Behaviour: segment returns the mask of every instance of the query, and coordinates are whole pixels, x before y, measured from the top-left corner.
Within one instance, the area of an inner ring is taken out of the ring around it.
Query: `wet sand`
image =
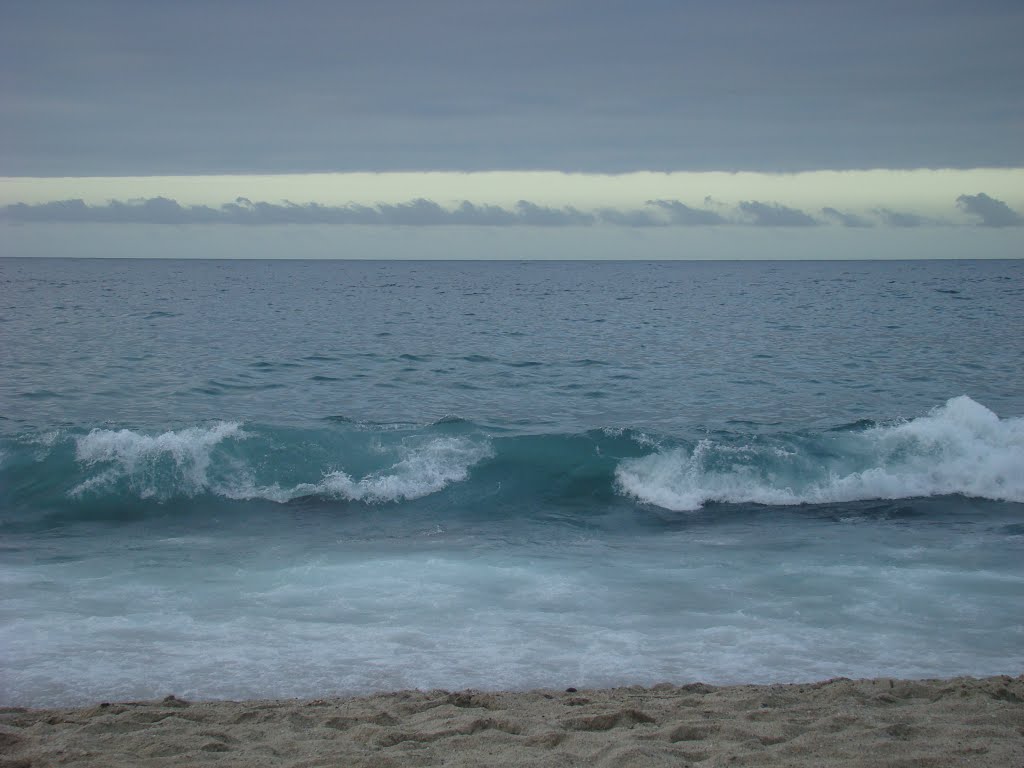
[[[188,702],[170,696],[161,701],[99,704],[90,708],[37,710],[11,707],[0,710],[0,768],[55,766],[282,766],[310,768],[317,766],[824,766],[999,766],[1024,766],[1024,675],[1018,677],[968,678],[917,681],[841,679],[809,684],[717,687],[699,684],[593,690],[540,690],[527,692],[405,691],[357,698],[232,702]]]

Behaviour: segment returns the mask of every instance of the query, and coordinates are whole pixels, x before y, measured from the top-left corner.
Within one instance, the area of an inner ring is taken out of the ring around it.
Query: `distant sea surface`
[[[706,681],[710,683],[796,681],[833,677],[1019,674],[1024,668],[1024,261],[896,262],[373,262],[2,259],[0,280],[0,704],[55,705],[176,695],[191,698],[307,697],[406,688],[517,688]]]

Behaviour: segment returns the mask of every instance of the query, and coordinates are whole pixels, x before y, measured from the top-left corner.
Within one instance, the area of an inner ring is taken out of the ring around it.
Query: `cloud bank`
[[[800,228],[837,225],[848,228],[866,228],[878,225],[899,228],[913,228],[954,223],[910,212],[875,207],[868,216],[828,207],[821,208],[817,217],[805,211],[775,202],[748,200],[731,207],[706,199],[705,206],[716,205],[717,209],[692,207],[674,199],[655,199],[638,208],[603,207],[588,211],[572,206],[548,206],[522,199],[510,207],[464,201],[450,208],[423,197],[400,203],[326,205],[319,203],[272,203],[241,197],[221,205],[183,205],[173,199],[161,196],[129,200],[111,200],[101,205],[91,205],[79,198],[39,203],[13,203],[0,208],[0,220],[12,224],[47,223],[90,223],[166,225],[336,225],[414,227],[449,226],[495,227],[581,227],[604,226],[635,228],[743,226]],[[956,197],[956,207],[982,227],[1024,226],[1024,217],[1000,200],[980,193]]]
[[[818,224],[817,220],[800,210],[779,204],[768,204],[757,201],[744,201],[739,204],[739,210],[751,217],[752,223],[756,226],[814,226]]]
[[[845,227],[856,228],[864,228],[873,226],[869,220],[861,216],[854,214],[840,211],[832,207],[825,207],[820,210],[823,215]]]
[[[980,225],[987,227],[1008,227],[1024,225],[1024,217],[1010,208],[1005,202],[991,197],[983,193],[979,193],[975,195],[962,195],[957,198],[957,204],[964,212],[977,218]]]
[[[904,228],[914,228],[924,226],[935,223],[926,217],[913,213],[893,210],[886,208],[879,208],[873,212],[882,219],[884,223],[891,227]]]

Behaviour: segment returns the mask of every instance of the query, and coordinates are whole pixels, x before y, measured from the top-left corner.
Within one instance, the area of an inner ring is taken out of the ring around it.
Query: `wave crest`
[[[328,473],[318,484],[303,483],[289,489],[277,485],[261,488],[239,488],[226,490],[224,494],[236,499],[264,498],[281,502],[309,496],[319,496],[371,503],[395,502],[420,498],[442,490],[452,483],[466,481],[472,466],[493,455],[489,443],[477,443],[465,438],[453,437],[433,438],[413,449],[405,448],[400,452],[405,455],[388,469],[375,471],[357,480],[347,473],[339,470]]]
[[[817,432],[746,435],[722,431],[695,442],[628,429],[605,429],[576,434],[488,434],[482,427],[457,419],[425,425],[339,425],[306,429],[225,422],[158,433],[108,429],[23,436],[2,442],[0,500],[6,508],[28,511],[73,506],[81,516],[133,506],[140,500],[162,502],[189,497],[285,502],[308,497],[372,504],[411,501],[463,483],[465,510],[496,501],[512,515],[567,502],[588,509],[618,495],[672,510],[695,510],[710,502],[776,505],[817,504],[958,494],[1001,501],[1024,502],[1024,418],[1003,419],[964,395],[910,421],[885,425],[859,423]]]
[[[76,440],[75,460],[86,470],[101,470],[81,481],[69,493],[73,498],[124,487],[140,498],[164,501],[174,498],[210,494],[234,500],[264,499],[282,503],[303,497],[316,496],[374,503],[408,500],[432,494],[467,478],[471,467],[492,454],[489,442],[462,436],[408,437],[397,443],[363,445],[348,458],[356,463],[370,455],[392,463],[357,476],[340,469],[323,471],[318,482],[260,483],[256,470],[265,460],[241,454],[237,442],[258,437],[244,431],[238,423],[220,423],[210,427],[194,427],[152,436],[128,430],[94,430]],[[255,448],[272,452],[272,444],[264,444]],[[345,462],[346,456],[334,456],[334,462]],[[295,446],[286,445],[286,453]]]
[[[76,496],[123,480],[143,498],[159,497],[169,480],[180,493],[195,495],[210,489],[209,468],[213,449],[227,438],[242,439],[246,437],[239,424],[223,422],[208,428],[196,427],[149,436],[125,429],[115,430],[95,429],[76,440],[76,459],[85,466],[107,465],[101,473],[87,479],[72,489],[71,495]]]
[[[928,415],[904,423],[809,439],[767,440],[739,446],[702,439],[693,449],[676,448],[622,461],[615,470],[617,488],[622,494],[674,511],[694,511],[708,502],[749,503],[785,505],[920,497],[957,494],[1003,501],[1024,502],[1024,418],[999,419],[993,412],[966,396],[959,396],[932,410]]]

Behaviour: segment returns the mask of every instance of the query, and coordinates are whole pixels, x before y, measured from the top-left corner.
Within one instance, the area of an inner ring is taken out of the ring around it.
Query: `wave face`
[[[709,503],[791,505],[955,495],[1014,502],[1024,502],[1024,418],[1002,419],[967,396],[960,396],[918,418],[896,424],[859,424],[822,432],[755,435],[719,432],[691,441],[635,430],[593,430],[578,434],[504,435],[455,418],[424,426],[339,424],[314,431],[223,422],[152,434],[125,429],[97,429],[21,437],[7,443],[1,468],[13,507],[92,507],[145,502],[159,504],[201,496],[235,502],[257,500],[284,503],[306,498],[375,505],[403,503],[460,487],[460,502],[472,505],[484,499],[515,499],[528,509],[533,498],[591,501],[615,495],[674,511],[694,511]]]

